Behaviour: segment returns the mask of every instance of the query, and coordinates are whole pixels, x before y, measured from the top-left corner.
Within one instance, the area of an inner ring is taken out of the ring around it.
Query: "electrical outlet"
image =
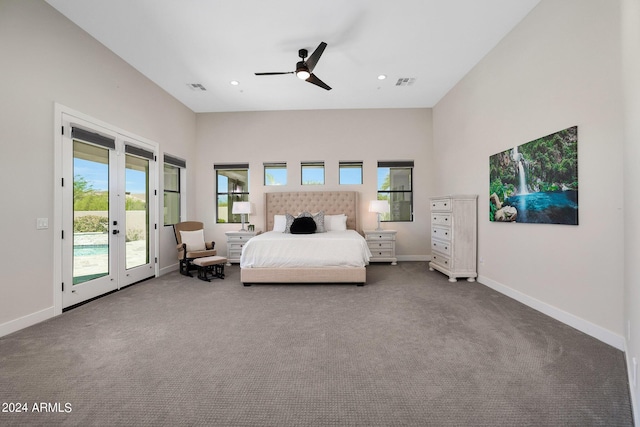
[[[479,258],[479,263],[482,265],[484,265],[484,258],[482,257]]]

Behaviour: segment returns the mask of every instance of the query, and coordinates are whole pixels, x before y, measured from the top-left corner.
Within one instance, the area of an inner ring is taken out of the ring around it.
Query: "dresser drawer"
[[[390,249],[394,249],[394,243],[391,241],[368,241],[367,243],[370,250],[372,251],[377,250]]]
[[[451,223],[451,215],[449,214],[432,214],[431,217],[431,224],[434,225],[442,225],[449,226]]]
[[[439,265],[447,269],[451,268],[450,267],[450,258],[446,256],[436,253],[432,253],[431,262],[435,264]]]
[[[391,234],[392,233],[367,233],[366,236],[366,240],[369,241],[379,241],[377,240],[386,241],[391,241],[395,240],[395,233]]]
[[[432,229],[431,236],[432,238],[436,238],[445,241],[450,241],[451,239],[451,229],[446,227],[433,226]]]
[[[439,252],[446,255],[451,255],[451,249],[450,242],[442,241],[434,239],[432,241],[432,250],[435,251]]]
[[[230,243],[238,243],[245,242],[252,238],[253,236],[240,235],[238,236],[227,236],[227,242]]]
[[[395,257],[394,251],[393,249],[383,250],[373,250],[372,248],[371,252],[373,258],[388,258]]]
[[[239,259],[241,256],[242,252],[241,248],[240,250],[235,249],[233,250],[230,249],[228,252],[228,257],[234,259]]]
[[[243,247],[246,242],[233,242],[231,241],[227,244],[229,252],[234,251],[239,251],[241,252]]]
[[[439,199],[432,199],[431,202],[431,210],[432,212],[437,211],[445,211],[449,212],[452,210],[452,206],[451,199],[449,198],[443,198]]]

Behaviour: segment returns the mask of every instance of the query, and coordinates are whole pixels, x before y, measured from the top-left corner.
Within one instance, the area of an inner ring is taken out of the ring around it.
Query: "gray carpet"
[[[0,413],[0,425],[285,426],[630,426],[632,418],[623,353],[479,284],[462,281],[452,284],[438,272],[429,272],[425,262],[405,262],[395,266],[376,264],[368,267],[368,286],[338,285],[240,285],[238,265],[227,267],[227,278],[208,283],[174,273],[132,286],[72,310],[58,317],[0,339],[0,402],[22,402],[28,404],[29,413]],[[34,413],[32,407],[42,401],[56,412]]]

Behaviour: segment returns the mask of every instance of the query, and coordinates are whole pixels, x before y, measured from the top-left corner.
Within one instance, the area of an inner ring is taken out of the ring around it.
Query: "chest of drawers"
[[[431,247],[432,253],[429,267],[430,271],[437,270],[449,276],[449,281],[456,282],[458,277],[467,278],[468,281],[473,282],[477,276],[477,195],[451,195],[430,198],[431,230]]]

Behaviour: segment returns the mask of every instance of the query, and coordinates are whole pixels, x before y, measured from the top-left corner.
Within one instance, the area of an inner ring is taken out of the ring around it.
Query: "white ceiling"
[[[139,71],[195,112],[373,108],[409,108],[432,107],[541,1],[539,0],[322,0],[313,2],[292,0],[45,0],[51,5]],[[294,71],[299,49],[306,48],[310,55],[322,40],[328,45],[313,73],[334,89],[328,91],[298,79],[293,75],[255,76],[253,72]],[[412,86],[395,86],[398,78],[416,78]],[[192,83],[202,84],[207,91],[194,91],[187,86]],[[388,75],[386,80],[377,80],[379,74]],[[240,84],[232,87],[232,79]]]

